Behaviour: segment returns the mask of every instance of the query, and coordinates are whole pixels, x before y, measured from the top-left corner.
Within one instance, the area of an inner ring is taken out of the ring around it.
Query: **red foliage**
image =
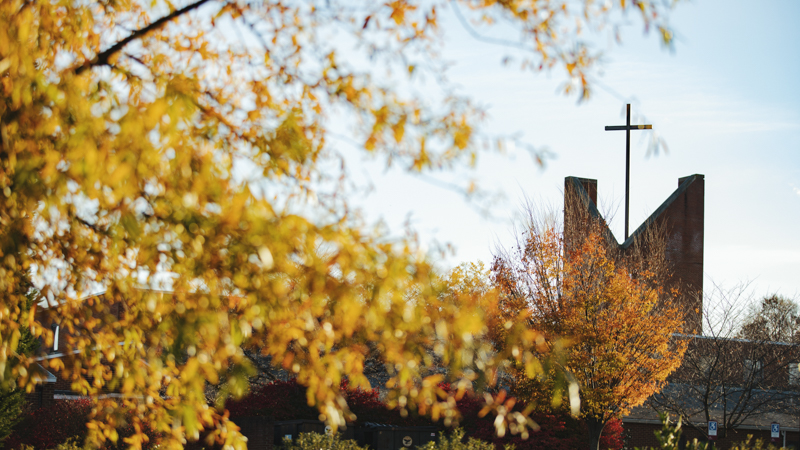
[[[518,435],[507,435],[502,438],[497,437],[493,422],[493,417],[479,417],[479,413],[483,406],[483,401],[475,396],[467,395],[457,402],[457,406],[462,416],[461,425],[465,430],[467,436],[495,443],[497,448],[501,449],[507,444],[514,444],[518,450],[561,449],[566,450],[587,447],[589,438],[588,431],[585,423],[563,412],[557,413],[534,413],[530,416],[541,428],[537,431],[531,431],[528,439],[523,439]],[[623,446],[623,430],[621,421],[615,420],[607,424],[600,439],[600,449],[605,450],[620,450]],[[521,410],[525,408],[525,402],[518,402],[514,410]],[[450,386],[442,384],[442,388],[449,390]]]
[[[251,416],[264,416],[274,420],[319,420],[319,411],[307,405],[306,388],[294,380],[287,381],[274,381],[255,390],[242,399],[226,401],[226,406],[231,418]],[[399,411],[389,410],[385,403],[381,401],[377,390],[348,389],[348,385],[345,380],[341,385],[341,389],[346,392],[347,402],[351,410],[359,419],[366,418],[370,422],[401,425],[430,425],[429,419],[411,414],[406,417],[402,417]]]
[[[77,400],[55,400],[53,404],[26,412],[21,422],[14,428],[14,432],[5,442],[5,448],[16,449],[24,445],[30,445],[37,449],[51,449],[64,442],[71,437],[77,437],[80,443],[85,436],[87,430],[85,425],[91,412],[92,406],[90,400],[85,399]],[[107,444],[106,449],[125,448],[122,438],[129,436],[133,433],[133,427],[129,425],[117,430],[120,438],[116,445]],[[146,449],[155,447],[157,435],[146,427],[145,432],[151,440],[143,447]]]
[[[547,449],[560,450],[569,450],[581,447],[586,440],[581,423],[565,414],[552,414],[534,413],[531,417],[541,428],[537,431],[531,431],[528,439],[523,439],[518,435],[507,435],[502,438],[497,437],[492,417],[479,417],[479,411],[483,408],[482,400],[474,396],[467,395],[456,403],[462,416],[461,425],[465,430],[467,436],[494,443],[496,448],[501,449],[507,444],[514,444],[518,450],[543,450]],[[518,404],[517,410],[524,408],[524,404]]]
[[[354,390],[348,390],[348,385],[345,380],[341,386],[343,390],[347,390],[346,395],[347,402],[350,409],[357,417],[356,423],[365,422],[409,426],[429,426],[434,425],[428,417],[420,416],[414,412],[410,412],[406,417],[403,417],[398,410],[392,410],[388,409],[386,403],[380,400],[380,395],[379,391],[375,389],[367,390],[358,389]]]
[[[600,438],[600,448],[606,450],[619,450],[623,448],[624,444],[624,431],[622,421],[618,419],[614,419],[607,423]]]
[[[274,420],[318,420],[319,411],[307,405],[306,388],[300,385],[294,380],[288,381],[276,381],[263,386],[240,399],[227,401],[226,406],[231,418],[250,416],[264,416]]]
[[[15,449],[23,445],[30,445],[37,449],[47,449],[52,448],[74,436],[84,437],[86,433],[85,423],[91,410],[91,402],[87,400],[56,400],[53,405],[40,408],[26,412],[22,420],[14,429],[12,434],[5,443],[6,448]]]
[[[529,439],[524,440],[518,436],[508,435],[500,439],[496,435],[492,417],[478,417],[484,401],[474,396],[466,395],[456,403],[462,415],[461,426],[465,429],[467,436],[495,443],[499,450],[506,444],[515,444],[518,450],[537,450],[542,449],[567,450],[584,447],[588,441],[588,434],[584,423],[565,414],[535,414],[531,417],[541,427],[538,431],[530,433]],[[308,406],[305,394],[306,389],[295,381],[275,381],[264,386],[241,399],[228,401],[226,405],[232,419],[247,416],[265,416],[275,420],[317,420],[319,413],[313,408]],[[410,414],[404,418],[397,410],[390,410],[380,398],[378,390],[348,390],[347,382],[343,382],[341,387],[345,391],[348,404],[351,410],[358,418],[357,422],[366,421],[377,423],[408,426],[413,425],[438,426],[443,429],[441,423],[434,423],[428,418]],[[620,421],[613,421],[606,426],[600,444],[603,450],[617,450],[622,448],[622,427]],[[443,389],[450,390],[450,385],[442,384]],[[520,409],[525,405],[517,404]]]

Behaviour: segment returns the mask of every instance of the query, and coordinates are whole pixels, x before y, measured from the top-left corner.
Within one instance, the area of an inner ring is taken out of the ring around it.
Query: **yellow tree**
[[[620,417],[661,389],[668,375],[680,366],[687,343],[674,340],[673,334],[682,331],[683,315],[674,302],[676,293],[663,287],[663,263],[652,249],[663,244],[656,233],[642,237],[651,251],[645,257],[641,246],[626,254],[615,251],[616,243],[609,241],[602,224],[592,220],[578,233],[569,233],[581,239],[565,248],[562,231],[531,218],[528,229],[516,248],[497,257],[493,266],[495,280],[501,292],[498,311],[509,317],[525,312],[529,327],[542,331],[548,343],[563,337],[569,341],[560,369],[576,379],[580,398],[580,415],[588,425],[591,450],[599,449],[599,437],[609,420]],[[556,408],[560,403],[561,389],[536,372],[517,363],[512,365],[518,395],[546,405],[551,398]]]
[[[35,359],[15,352],[24,325],[50,345],[53,331],[42,322],[55,322],[63,331],[63,356],[42,362],[72,381],[72,389],[97,401],[88,444],[118,439],[116,429],[128,416],[137,431],[147,422],[164,436],[163,448],[177,448],[200,435],[239,448],[245,445],[220,405],[206,405],[204,385],[219,384],[223,395],[243,393],[252,368],[241,348],[258,348],[308,386],[308,399],[332,425],[342,424],[349,413],[337,385],[346,375],[353,387],[366,385],[362,364],[370,341],[393,372],[390,384],[398,407],[417,407],[436,416],[451,410],[452,403],[422,374],[434,341],[448,343],[437,348],[455,376],[474,377],[459,367],[459,361],[478,362],[491,375],[497,360],[475,337],[485,332],[481,308],[427,307],[441,300],[431,281],[432,269],[411,240],[388,242],[347,213],[347,171],[331,172],[343,162],[326,144],[333,117],[351,125],[351,137],[367,152],[415,173],[474,163],[480,143],[476,129],[483,114],[465,98],[448,94],[436,101],[348,61],[370,58],[408,84],[425,71],[441,80],[446,63],[437,53],[443,38],[438,20],[441,9],[451,7],[476,19],[476,27],[508,22],[520,31],[520,45],[528,49],[525,65],[539,71],[561,66],[587,97],[587,77],[599,53],[582,44],[578,31],[603,28],[619,10],[636,10],[646,27],[656,25],[667,43],[670,39],[661,2],[561,2],[429,1],[263,1],[11,0],[0,2],[0,385],[32,388],[40,378]],[[28,315],[22,284],[28,277],[42,294],[38,313]],[[140,447],[144,434],[129,437],[129,446]],[[425,301],[409,302],[408,291]],[[120,396],[99,396],[109,388]],[[519,332],[523,342],[534,334]],[[356,49],[341,53],[344,44]]]

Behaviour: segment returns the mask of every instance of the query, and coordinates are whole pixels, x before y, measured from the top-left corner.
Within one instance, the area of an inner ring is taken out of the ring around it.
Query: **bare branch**
[[[98,66],[109,65],[109,59],[124,48],[129,43],[159,29],[169,22],[201,6],[210,0],[198,0],[159,19],[145,27],[135,31],[125,38],[95,56],[94,58],[87,60],[81,65],[74,69],[75,74],[79,75],[88,69]]]

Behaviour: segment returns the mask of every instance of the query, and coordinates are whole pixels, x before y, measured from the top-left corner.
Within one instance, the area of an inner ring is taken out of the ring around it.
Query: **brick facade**
[[[243,417],[232,420],[240,427],[240,431],[248,440],[247,445],[249,450],[255,450],[257,449],[272,450],[274,437],[273,438],[274,429],[273,422],[264,417],[254,416],[256,417]]]
[[[51,382],[48,382],[37,385],[32,392],[26,393],[25,397],[28,404],[35,408],[38,408],[52,405],[54,400],[54,390],[55,384]]]
[[[672,278],[667,282],[678,288],[687,319],[687,326],[681,339],[692,339],[686,358],[701,359],[714,349],[707,348],[714,345],[722,346],[724,370],[731,372],[730,381],[734,387],[745,377],[745,358],[754,358],[753,343],[736,339],[710,342],[702,335],[704,229],[704,176],[696,174],[678,179],[678,187],[625,242],[619,243],[609,229],[605,227],[608,241],[616,244],[623,253],[646,231],[654,229],[663,234],[666,245],[664,256],[669,263]],[[717,448],[730,448],[732,444],[744,441],[748,435],[770,441],[769,423],[774,420],[781,423],[782,429],[788,432],[786,443],[800,447],[796,412],[788,410],[795,407],[793,401],[782,403],[762,414],[756,415],[734,430],[727,431],[721,428],[716,444]],[[570,221],[592,218],[605,222],[597,207],[597,180],[567,176],[565,180],[565,208],[564,225],[566,246],[578,241],[583,229]],[[773,378],[760,381],[757,389],[791,394],[796,387],[790,384],[788,370],[782,369],[797,360],[797,346],[767,343],[764,349],[765,355],[771,355],[772,359],[759,356],[761,363],[774,365]],[[647,447],[658,445],[653,432],[662,429],[657,413],[649,406],[637,408],[623,420],[628,447]],[[690,377],[693,369],[681,366],[668,380],[676,386],[701,382]],[[706,440],[705,432],[684,424],[683,431],[684,440]],[[706,427],[705,418],[692,417],[698,426]],[[680,390],[665,389],[663,395],[676,395]],[[570,208],[576,208],[582,212],[576,215]],[[712,419],[718,411],[711,411]],[[694,401],[687,397],[686,402]]]
[[[680,300],[685,308],[687,330],[688,334],[699,334],[702,330],[702,321],[704,228],[704,175],[696,174],[678,179],[678,188],[655,211],[646,221],[633,232],[621,245],[606,226],[606,232],[610,241],[616,243],[623,252],[632,246],[636,240],[651,228],[656,227],[664,232],[666,243],[666,259],[670,264],[673,279],[669,281],[678,288],[681,296]],[[568,245],[576,237],[569,234],[571,230],[580,230],[570,222],[576,220],[573,215],[567,213],[576,203],[578,208],[586,211],[591,216],[605,223],[597,207],[597,180],[567,176],[565,180],[565,215],[564,219],[565,237]]]

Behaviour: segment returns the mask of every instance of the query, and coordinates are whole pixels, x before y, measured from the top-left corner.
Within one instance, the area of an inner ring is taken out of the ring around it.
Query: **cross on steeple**
[[[637,125],[631,126],[630,121],[630,104],[626,104],[627,116],[626,125],[612,126],[605,126],[606,131],[626,130],[626,171],[625,212],[625,240],[627,240],[629,236],[629,204],[630,182],[630,130],[652,129],[652,125]]]

